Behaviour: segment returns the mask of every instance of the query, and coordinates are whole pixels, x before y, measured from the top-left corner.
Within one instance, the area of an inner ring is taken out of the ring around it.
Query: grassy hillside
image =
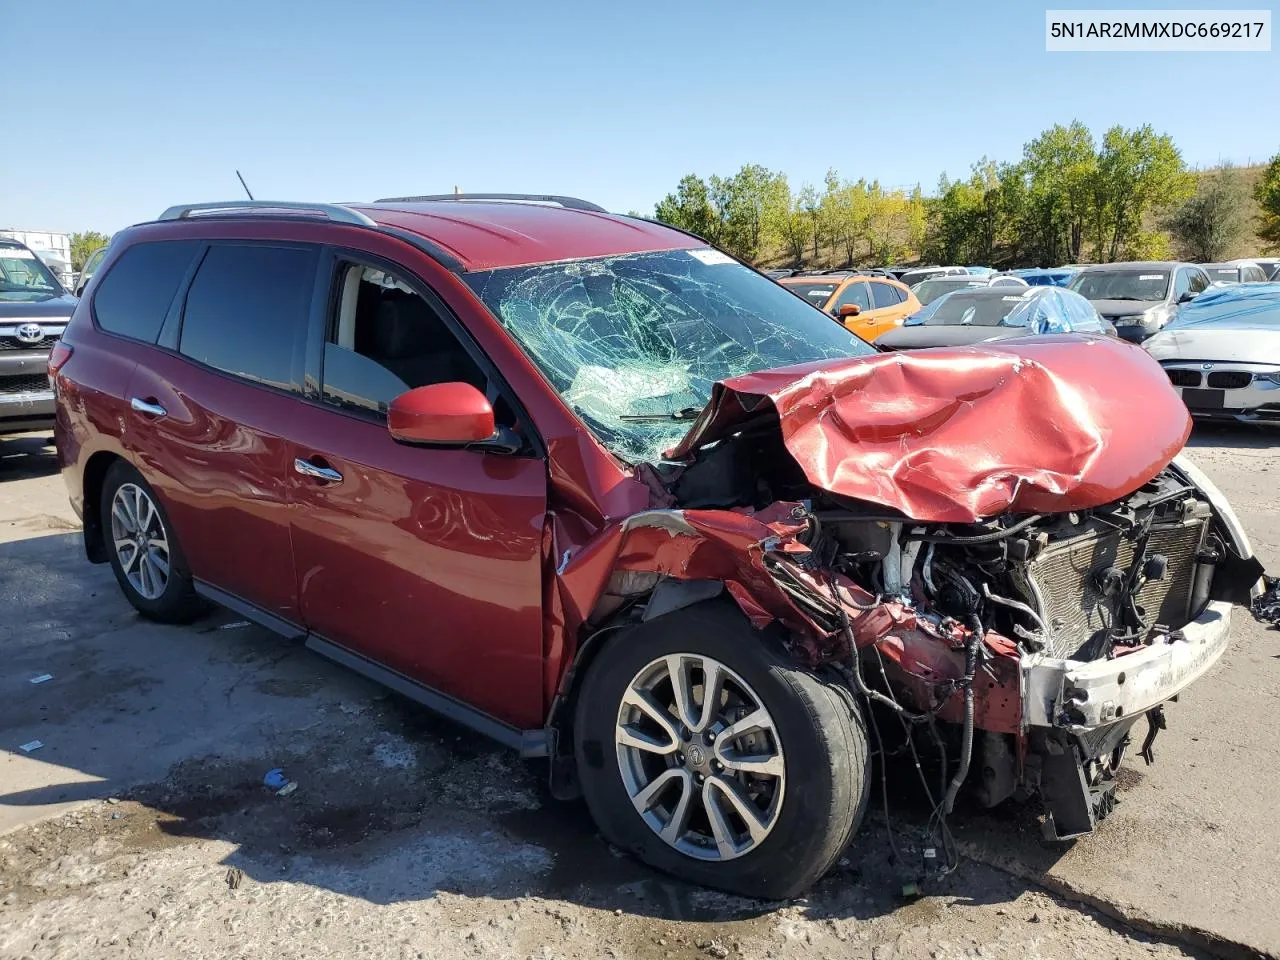
[[[1254,197],[1254,190],[1265,170],[1264,165],[1237,168],[1246,197],[1245,230],[1225,259],[1245,258],[1265,254],[1264,245],[1255,232],[1257,223],[1258,205]],[[808,244],[803,262],[804,269],[827,269],[850,266],[841,246],[824,243],[819,245],[818,256],[814,256],[812,244]],[[783,249],[770,249],[763,252],[756,264],[759,268],[795,266],[791,256]],[[1160,230],[1160,224],[1167,211],[1160,211],[1149,216],[1143,227],[1148,230]],[[854,266],[881,266],[864,253],[855,259]],[[912,253],[900,262],[906,264],[919,263],[919,251]],[[1203,178],[1216,173],[1218,167],[1195,171],[1197,176]],[[1171,239],[1170,248],[1173,256],[1177,256],[1177,246]],[[892,237],[895,243],[905,245],[905,238]]]

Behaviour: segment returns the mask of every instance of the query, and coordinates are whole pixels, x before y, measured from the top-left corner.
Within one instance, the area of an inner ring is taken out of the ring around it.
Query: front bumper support
[[[1209,670],[1220,657],[1228,645],[1231,604],[1213,600],[1196,620],[1188,624],[1167,642],[1157,643],[1115,659],[1086,662],[1039,657],[1024,660],[1025,721],[1028,726],[1053,728],[1081,735],[1124,719],[1138,716],[1179,694]]]

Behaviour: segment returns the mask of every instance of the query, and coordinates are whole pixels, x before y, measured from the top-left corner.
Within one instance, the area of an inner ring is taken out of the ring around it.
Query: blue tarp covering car
[[[1065,287],[1074,276],[1079,272],[1079,268],[1027,268],[1009,271],[1009,275],[1019,277],[1032,286],[1052,286]]]
[[[1046,334],[1079,333],[1114,334],[1114,327],[1102,319],[1089,301],[1072,291],[1055,287],[1016,287],[989,286],[958,290],[937,299],[906,320],[901,328],[887,332],[877,339],[876,346],[892,349],[955,345]]]
[[[1174,317],[1164,329],[1172,330],[1209,324],[1224,325],[1240,328],[1280,329],[1280,282],[1236,284],[1210,288],[1191,301],[1180,305]],[[1280,355],[1271,359],[1280,362]]]

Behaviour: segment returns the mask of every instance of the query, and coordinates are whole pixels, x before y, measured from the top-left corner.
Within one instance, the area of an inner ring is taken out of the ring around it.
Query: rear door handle
[[[341,473],[329,467],[316,464],[306,459],[299,458],[294,460],[294,468],[297,473],[332,483],[339,483],[344,479]]]
[[[163,417],[167,415],[167,411],[162,405],[135,397],[130,399],[130,406],[133,411],[153,417]]]

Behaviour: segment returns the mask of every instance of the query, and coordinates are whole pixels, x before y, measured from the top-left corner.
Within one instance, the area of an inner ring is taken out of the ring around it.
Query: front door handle
[[[316,464],[306,459],[299,458],[294,460],[294,468],[297,473],[332,483],[339,483],[344,479],[341,473],[329,467]]]
[[[135,397],[130,399],[130,406],[133,411],[157,418],[167,416],[167,411],[162,405]]]

